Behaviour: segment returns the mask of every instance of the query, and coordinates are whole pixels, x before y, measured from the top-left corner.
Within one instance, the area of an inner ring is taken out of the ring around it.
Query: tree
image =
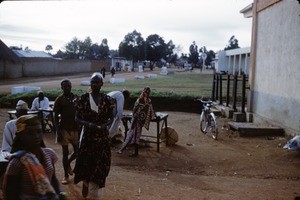
[[[188,59],[191,64],[192,62],[192,68],[195,67],[199,60],[198,46],[197,46],[195,41],[192,41],[194,42],[190,45],[189,49],[190,53],[189,55],[189,59]]]
[[[212,50],[211,50],[207,52],[207,59],[205,61],[205,65],[208,65],[206,66],[211,65],[211,63],[215,58],[215,52]]]
[[[100,48],[98,44],[96,43],[91,45],[88,58],[91,59],[100,59]]]
[[[228,40],[228,44],[224,49],[224,50],[228,50],[233,49],[240,48],[238,44],[238,40],[236,39],[234,35],[232,36],[231,37],[229,41]]]
[[[167,62],[171,63],[175,63],[177,59],[177,55],[174,53],[175,45],[174,45],[172,40],[170,40],[166,45],[166,58],[165,58]]]
[[[110,55],[112,58],[120,56],[119,55],[119,51],[117,50],[110,50]]]
[[[54,49],[53,48],[52,45],[47,45],[45,48],[45,49],[48,53],[49,55],[50,53],[50,51]]]
[[[167,46],[163,38],[156,34],[151,34],[153,35],[149,35],[146,40],[146,59],[149,60],[150,60],[150,68],[151,70],[153,66],[156,61],[160,61],[161,59],[166,57],[167,53],[166,54]]]
[[[65,54],[65,58],[74,59],[83,59],[90,58],[91,53],[90,52],[91,47],[92,45],[92,41],[90,37],[86,37],[84,41],[83,42],[74,37],[73,40],[66,44],[65,49],[66,50]]]
[[[88,38],[87,36],[83,42],[80,41],[79,44],[79,56],[81,59],[85,59],[90,57],[90,49],[92,45],[92,41],[90,37],[88,35]]]
[[[99,47],[99,58],[101,59],[105,59],[109,57],[109,51],[108,40],[105,38],[104,38],[101,43]]]
[[[125,35],[124,39],[119,45],[119,55],[128,59],[132,59],[135,63],[136,62],[139,60],[145,60],[145,42],[143,38],[140,33],[135,30],[134,31]]]
[[[65,57],[65,53],[59,49],[55,55],[52,57],[57,58],[64,58]]]
[[[65,55],[66,58],[76,59],[79,58],[79,51],[81,43],[80,40],[79,40],[75,37],[74,36],[73,40],[66,44],[65,49],[66,50]]]

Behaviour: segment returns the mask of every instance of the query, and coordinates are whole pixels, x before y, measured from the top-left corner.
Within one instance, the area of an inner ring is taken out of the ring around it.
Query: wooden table
[[[157,147],[157,152],[161,151],[160,150],[160,143],[166,140],[168,135],[167,131],[166,134],[166,139],[162,140],[160,138],[160,133],[161,129],[160,126],[160,122],[164,122],[164,126],[166,131],[168,130],[167,127],[167,122],[168,114],[166,113],[160,112],[156,112],[156,118],[150,121],[152,122],[156,122],[157,126],[157,131],[156,136],[150,135],[143,135],[142,133],[141,137],[155,138],[155,141],[148,141],[151,143],[156,143]],[[125,133],[124,131],[125,137],[126,140],[128,130],[129,130],[128,126],[128,122],[131,122],[132,118],[132,113],[128,114],[124,114],[122,120],[123,124],[125,128]]]
[[[37,111],[32,111],[30,110],[26,113],[36,115],[40,118],[42,126],[43,133],[44,132],[46,131],[46,125],[45,120],[49,120],[52,123],[51,132],[55,132],[56,130],[54,124],[54,115],[53,110],[52,108],[49,108],[45,109],[40,109]],[[16,110],[9,110],[11,111],[7,111],[7,112],[9,116],[10,120],[16,118]],[[49,119],[44,119],[43,111],[44,112],[48,112],[49,114]]]
[[[42,128],[43,132],[46,132],[46,127],[47,123],[44,121],[46,120],[51,122],[53,124],[50,127],[50,131],[55,133],[56,131],[54,121],[54,113],[52,108],[51,107],[49,108],[40,108],[39,111],[39,116],[41,120]],[[44,119],[44,115],[42,114],[45,112],[49,113],[48,118],[49,119]]]
[[[17,110],[11,110],[9,111],[8,112],[8,113],[10,120],[15,118],[16,116],[15,117],[16,111]],[[55,101],[49,101],[49,106],[52,110],[53,109]],[[26,113],[31,114],[36,114],[36,115],[40,112],[38,111],[32,111],[30,110]],[[48,112],[48,109],[45,109],[46,112]],[[53,115],[53,111],[51,111],[52,113]]]
[[[15,118],[16,118],[16,110],[11,110],[6,112],[8,113],[10,120],[11,120]],[[30,111],[30,109],[27,113],[29,114],[38,115],[39,111]]]
[[[0,179],[2,177],[6,170],[8,164],[8,160],[3,157],[2,152],[0,152]]]
[[[51,108],[55,107],[54,106],[55,101],[49,101],[49,107]]]

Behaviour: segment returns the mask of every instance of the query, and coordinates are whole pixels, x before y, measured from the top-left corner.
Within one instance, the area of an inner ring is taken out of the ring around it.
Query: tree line
[[[102,39],[101,44],[93,43],[90,37],[87,37],[82,41],[75,37],[64,46],[64,51],[60,50],[53,56],[58,58],[69,59],[78,59],[101,60],[116,57],[123,57],[134,62],[145,61],[145,60],[150,61],[150,66],[152,66],[155,62],[162,61],[170,63],[175,63],[179,60],[188,62],[194,67],[202,65],[203,61],[201,55],[206,53],[205,65],[209,65],[215,58],[215,52],[212,50],[207,50],[205,46],[199,48],[195,41],[193,41],[189,48],[189,53],[178,55],[181,50],[180,45],[175,45],[172,40],[166,41],[159,34],[151,34],[145,39],[141,36],[143,35],[135,30],[125,35],[123,40],[121,41],[117,50],[110,50],[107,38]],[[224,49],[225,50],[239,48],[238,41],[233,35]],[[52,49],[52,45],[47,45],[45,49],[49,54]]]

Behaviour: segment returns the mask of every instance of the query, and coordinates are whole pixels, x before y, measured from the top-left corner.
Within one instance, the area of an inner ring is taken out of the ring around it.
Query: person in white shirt
[[[5,124],[2,141],[2,145],[1,150],[4,157],[5,158],[9,158],[13,141],[14,137],[15,139],[15,134],[17,130],[16,123],[17,119],[12,119]],[[21,100],[20,99],[17,103],[16,108],[16,117],[19,118],[20,116],[27,115],[28,109],[28,104],[25,102]]]
[[[107,94],[109,96],[115,99],[116,99],[117,103],[116,110],[114,116],[114,120],[109,129],[109,135],[111,139],[119,133],[118,131],[119,125],[120,127],[121,120],[123,117],[123,109],[125,101],[130,98],[130,92],[127,90],[123,90],[122,92],[120,91],[113,91]]]
[[[37,97],[33,100],[31,108],[31,110],[48,109],[49,107],[49,100],[46,96],[45,98],[43,91],[38,91]],[[44,113],[44,117],[46,117],[45,115],[46,115],[50,114],[45,112]]]

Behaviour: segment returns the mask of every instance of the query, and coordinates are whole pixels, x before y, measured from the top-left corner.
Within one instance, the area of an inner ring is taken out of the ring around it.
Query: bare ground
[[[115,153],[115,147],[112,147],[112,161],[111,170],[107,180],[103,200],[130,200],[134,199],[149,200],[174,200],[223,199],[244,199],[271,200],[283,199],[290,200],[300,195],[300,152],[282,149],[287,140],[283,137],[263,137],[249,138],[239,137],[239,133],[229,130],[227,125],[228,119],[219,117],[218,121],[220,128],[219,139],[215,141],[210,137],[202,134],[198,127],[198,114],[175,112],[169,112],[168,124],[177,130],[179,141],[173,146],[168,146],[161,144],[160,152],[156,152],[156,145],[151,143],[150,147],[141,147],[139,156],[135,158],[128,157],[127,155],[131,149],[127,150],[121,155]],[[61,157],[61,147],[53,142],[55,137],[53,133],[45,133],[44,138],[48,147],[54,148],[60,158],[57,167],[57,175],[61,180],[63,176]],[[67,185],[63,185],[63,189],[68,193],[70,199],[81,199],[81,184],[75,185],[71,183]],[[42,86],[42,89],[58,88],[61,77],[57,77],[52,80],[48,78],[31,84]],[[7,109],[0,109],[0,130],[3,130],[5,123],[8,119]],[[71,79],[74,86],[79,80],[88,80],[89,74]],[[7,90],[12,86],[8,81],[8,84],[0,84],[1,91]],[[151,124],[149,134],[155,134],[155,124]]]

